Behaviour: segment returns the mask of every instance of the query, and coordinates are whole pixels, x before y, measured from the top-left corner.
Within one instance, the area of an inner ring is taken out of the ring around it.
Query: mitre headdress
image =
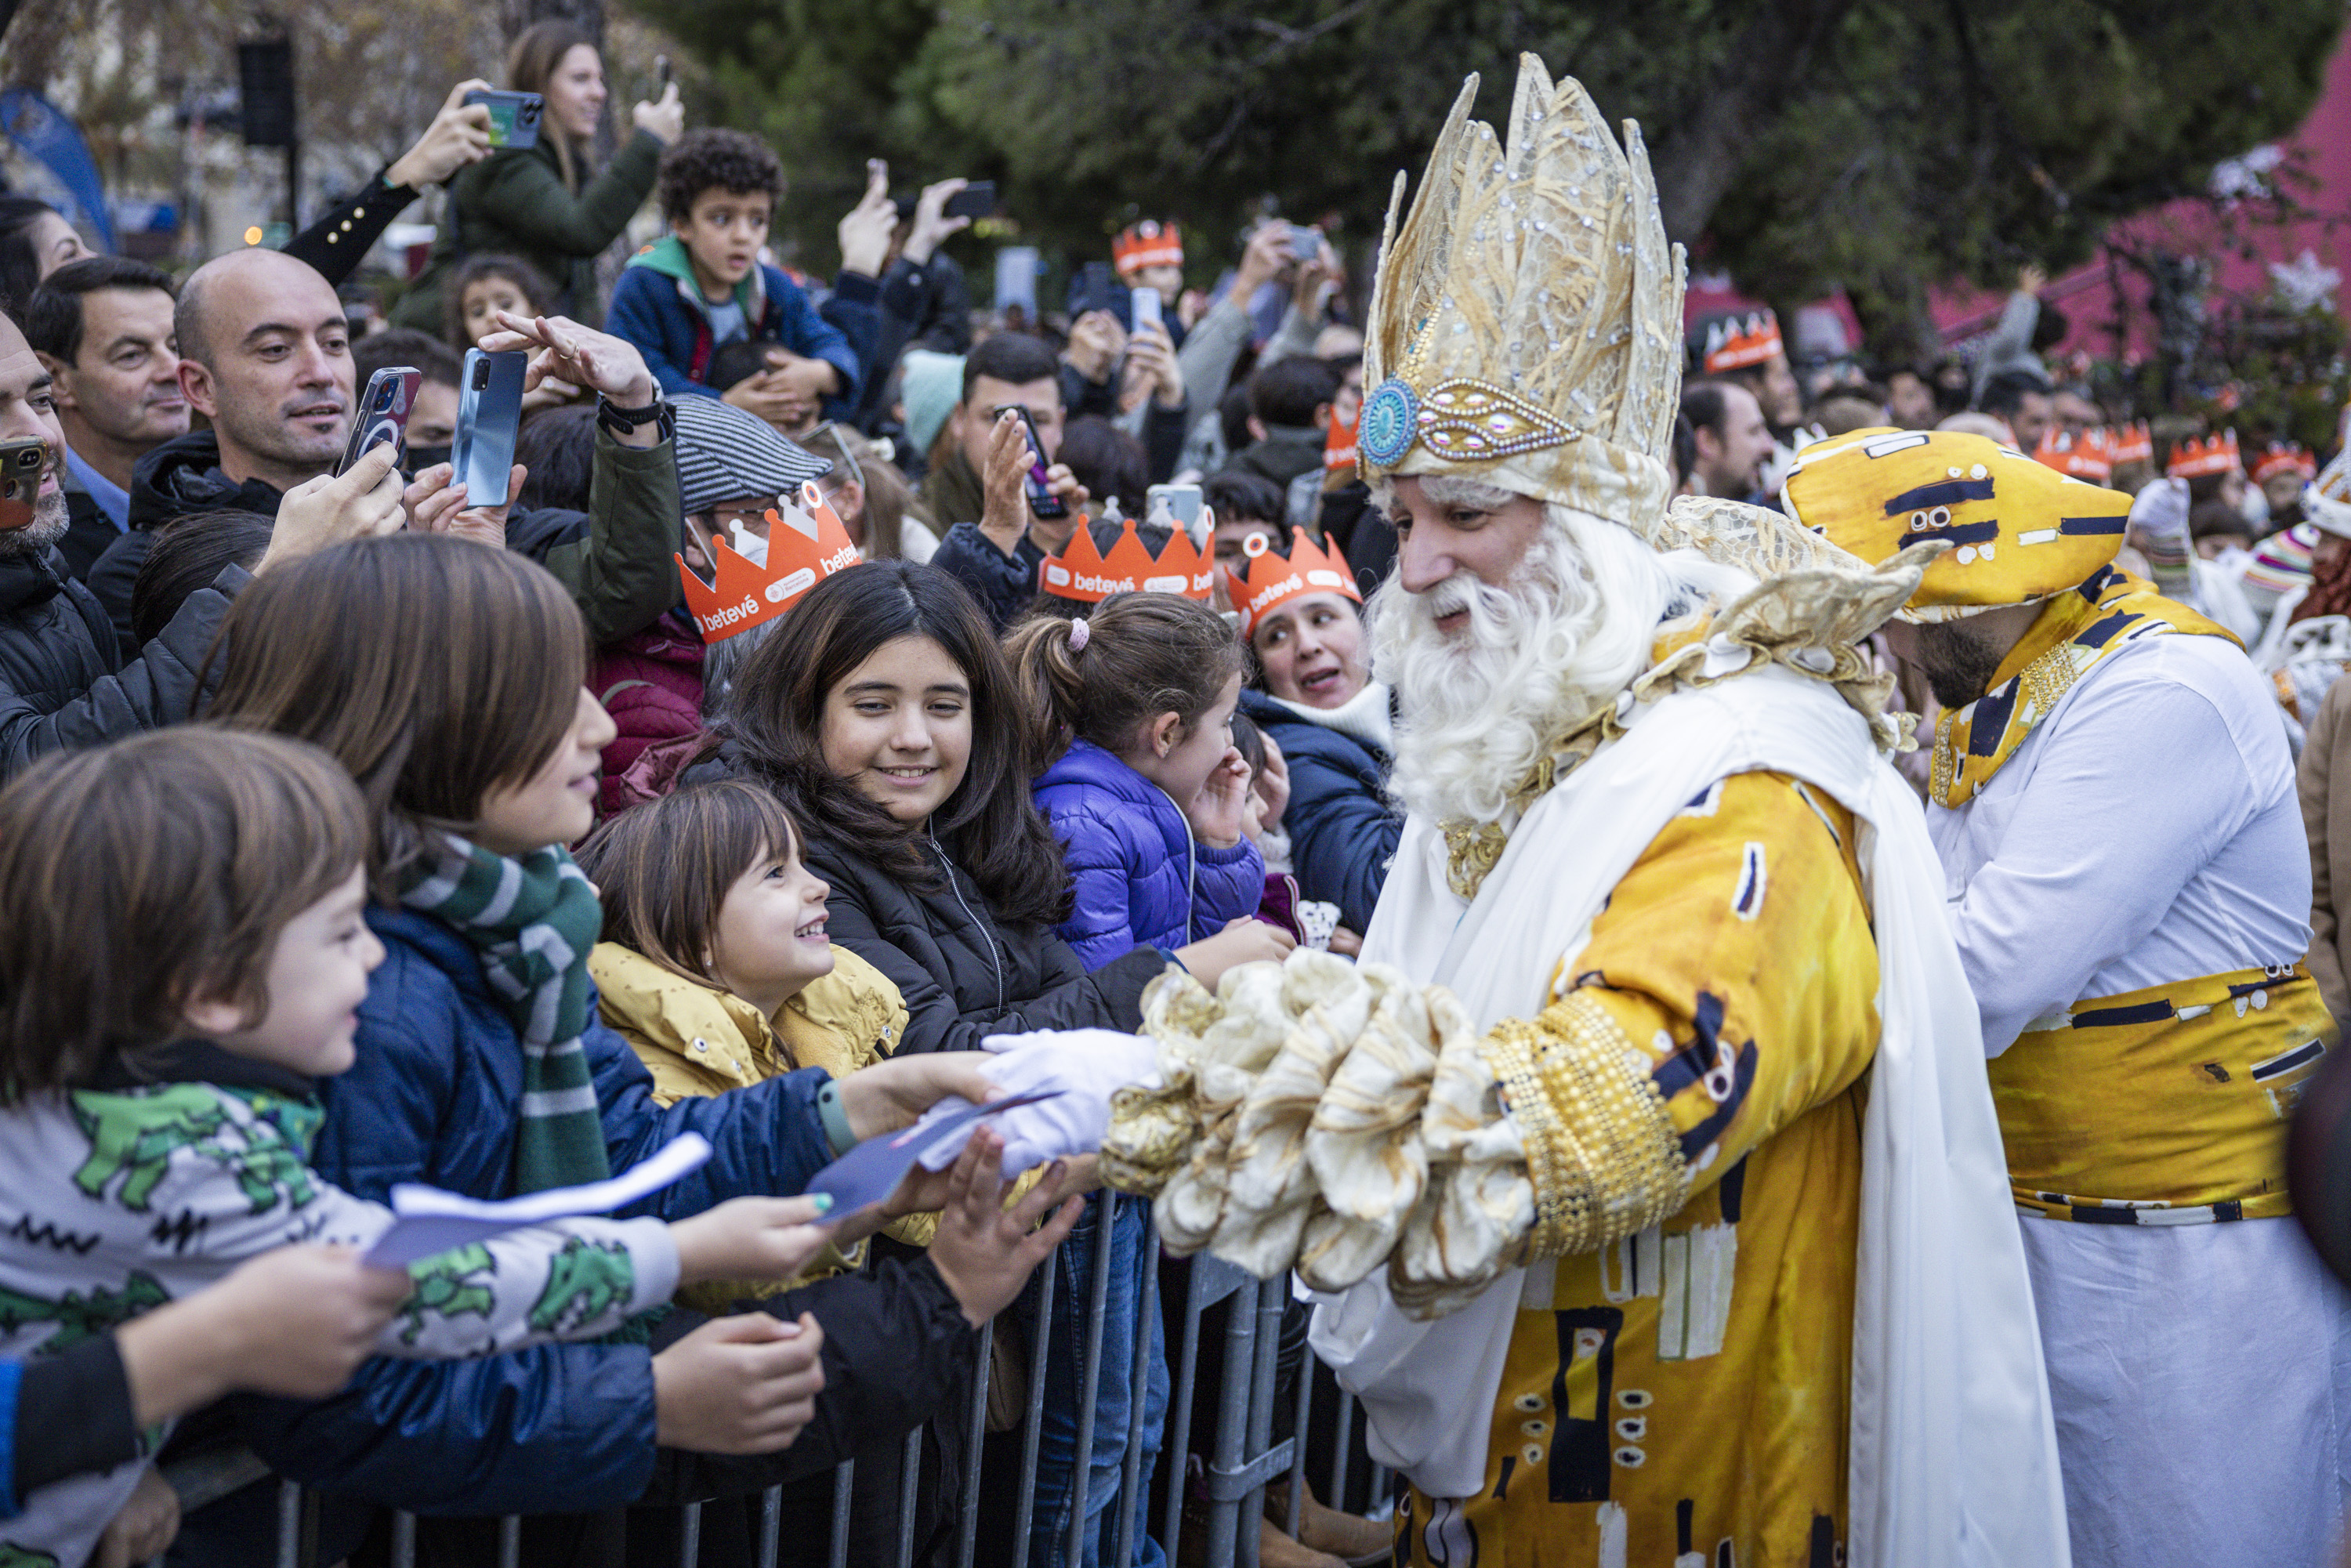
[[[1521,55],[1506,147],[1489,125],[1468,119],[1479,78],[1469,77],[1444,127],[1408,216],[1398,225],[1405,182],[1399,172],[1384,234],[1364,363],[1369,392],[1358,425],[1358,450],[1364,476],[1456,474],[1617,521],[1647,537],[1661,524],[1671,486],[1668,455],[1681,374],[1683,255],[1665,235],[1656,187],[1637,125],[1626,120],[1621,150],[1583,88],[1571,78],[1553,85],[1538,57]]]

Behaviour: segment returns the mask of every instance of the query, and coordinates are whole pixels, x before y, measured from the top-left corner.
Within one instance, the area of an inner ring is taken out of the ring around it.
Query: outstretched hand
[[[947,1171],[945,1201],[928,1255],[975,1328],[989,1320],[1011,1303],[1036,1266],[1067,1236],[1083,1211],[1083,1198],[1072,1195],[1071,1171],[1057,1160],[1027,1195],[1008,1207],[1003,1203],[1002,1140],[985,1127],[973,1134],[955,1165]],[[1034,1228],[1058,1201],[1061,1207],[1041,1228]]]
[[[402,494],[412,531],[448,534],[502,549],[505,546],[507,523],[513,506],[528,475],[522,464],[510,467],[507,504],[494,507],[467,507],[467,486],[454,482],[454,465],[441,463],[420,472]]]

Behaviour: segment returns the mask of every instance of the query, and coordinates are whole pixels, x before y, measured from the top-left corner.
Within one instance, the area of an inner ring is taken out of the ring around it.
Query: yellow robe
[[[1545,1291],[1536,1264],[1509,1346],[1481,1492],[1463,1504],[1412,1493],[1403,1527],[1411,1563],[1437,1568],[1824,1565],[1839,1562],[1846,1531],[1847,1416],[1865,1072],[1878,1042],[1877,969],[1849,814],[1826,796],[1782,775],[1750,772],[1721,781],[1674,817],[1614,890],[1572,975],[1557,977],[1552,995],[1571,998],[1535,1019],[1555,1051],[1638,1052],[1670,1118],[1693,1184],[1686,1205],[1658,1227],[1557,1261]]]

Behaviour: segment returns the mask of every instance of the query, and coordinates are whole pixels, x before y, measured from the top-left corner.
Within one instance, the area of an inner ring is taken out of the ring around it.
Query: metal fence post
[[[1114,1242],[1117,1193],[1106,1189],[1100,1196],[1087,1316],[1081,1343],[1081,1381],[1077,1433],[1071,1482],[1072,1505],[1068,1562],[1071,1568],[1081,1568],[1086,1560],[1085,1547],[1092,1475],[1092,1444],[1095,1428],[1106,1328],[1106,1305]]]
[[[280,1479],[278,1491],[276,1560],[278,1568],[308,1568],[300,1556],[300,1529],[302,1507],[302,1490],[294,1481]]]
[[[1159,1333],[1158,1249],[1155,1218],[1146,1210],[1141,1257],[1144,1270],[1143,1293],[1137,1319],[1130,1385],[1130,1427],[1122,1479],[1114,1568],[1133,1568],[1137,1521],[1147,1510],[1147,1487],[1141,1465],[1144,1429],[1144,1413],[1148,1400],[1153,1335]],[[1163,1412],[1162,1455],[1184,1452],[1184,1444],[1169,1445],[1165,1433],[1174,1429],[1171,1412]],[[1182,1468],[1179,1464],[1176,1489],[1180,1491]]]
[[[972,1568],[977,1540],[981,1470],[983,1466],[995,1322],[991,1320],[980,1326],[971,1407],[965,1432],[966,1468],[963,1481],[956,1558],[957,1568]]]
[[[1247,1423],[1234,1416],[1248,1410],[1253,1371],[1256,1318],[1246,1289],[1233,1295],[1228,1318],[1217,1429],[1210,1471],[1210,1493],[1206,1542],[1207,1563],[1221,1564],[1235,1563],[1239,1534],[1238,1497],[1225,1497],[1219,1482],[1241,1471]],[[1248,1536],[1253,1550],[1255,1531]]]
[[[849,1552],[849,1534],[854,1479],[854,1460],[843,1460],[834,1469],[834,1490],[829,1555],[831,1568],[846,1568]]]
[[[1248,1424],[1248,1440],[1250,1458],[1249,1489],[1243,1500],[1238,1560],[1242,1568],[1257,1568],[1261,1532],[1257,1522],[1264,1518],[1265,1487],[1271,1467],[1289,1468],[1288,1454],[1277,1455],[1270,1449],[1280,1346],[1281,1305],[1287,1281],[1279,1277],[1259,1283],[1255,1302],[1256,1329]],[[1237,1300],[1236,1310],[1240,1310],[1242,1299]]]
[[[1289,1490],[1285,1532],[1294,1539],[1300,1535],[1306,1489],[1305,1477],[1307,1446],[1306,1436],[1310,1422],[1316,1361],[1309,1349],[1299,1369],[1292,1422],[1292,1455],[1288,1481]],[[1277,1312],[1287,1312],[1288,1278],[1280,1281],[1283,1289],[1283,1299]]]
[[[1332,1463],[1331,1474],[1331,1507],[1351,1512],[1348,1507],[1348,1484],[1354,1402],[1353,1396],[1343,1387],[1336,1387],[1337,1397]]]
[[[917,1424],[906,1436],[903,1455],[899,1505],[897,1568],[912,1568],[914,1545],[915,1520],[919,1500],[919,1487],[925,1424]]]
[[[699,1501],[684,1505],[681,1511],[679,1568],[698,1568],[700,1551],[700,1535],[703,1506]]]
[[[782,1487],[780,1483],[765,1490],[762,1498],[760,1535],[757,1562],[759,1568],[777,1568],[780,1542]]]
[[[1059,1246],[1039,1266],[1041,1271],[1037,1324],[1031,1338],[1027,1408],[1024,1418],[1021,1465],[1011,1568],[1025,1568],[1033,1522],[1035,1482],[1041,1431],[1047,1354],[1050,1347],[1052,1306],[1060,1252]]]
[[[499,1543],[498,1548],[499,1568],[520,1568],[520,1555],[522,1519],[517,1515],[507,1515],[500,1518]]]

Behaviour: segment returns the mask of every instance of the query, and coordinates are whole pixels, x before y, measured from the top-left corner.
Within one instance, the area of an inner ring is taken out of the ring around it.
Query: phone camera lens
[[[380,412],[388,411],[392,405],[395,397],[396,388],[391,384],[387,384],[380,390],[376,409]]]
[[[486,391],[488,385],[490,377],[490,368],[486,361],[477,361],[473,380],[474,391]]]

